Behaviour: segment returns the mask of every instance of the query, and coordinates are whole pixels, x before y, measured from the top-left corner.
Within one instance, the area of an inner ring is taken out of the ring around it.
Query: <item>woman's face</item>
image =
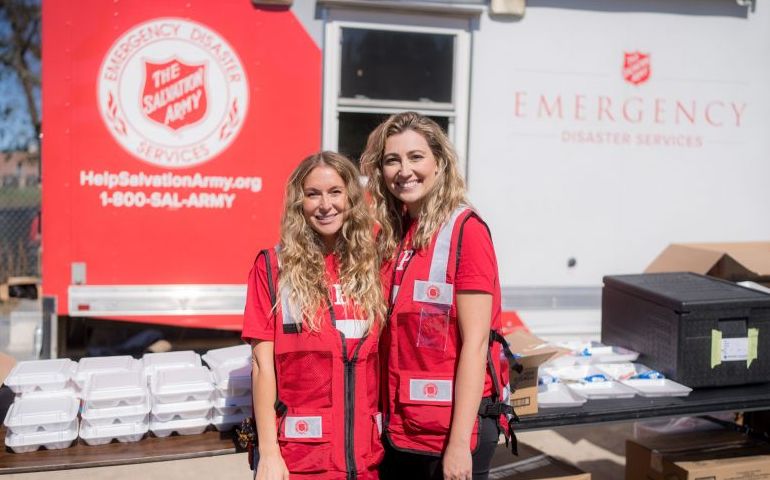
[[[332,250],[338,234],[344,222],[344,214],[347,208],[348,197],[345,183],[341,177],[334,169],[327,165],[322,164],[315,167],[306,177],[303,186],[303,215],[309,225],[322,239],[327,249]]]
[[[426,140],[421,134],[411,130],[407,130],[401,133],[390,136],[386,140],[382,168],[383,178],[386,186],[390,193],[405,204],[411,216],[415,218],[419,213],[421,205],[434,184],[438,174],[438,164]]]

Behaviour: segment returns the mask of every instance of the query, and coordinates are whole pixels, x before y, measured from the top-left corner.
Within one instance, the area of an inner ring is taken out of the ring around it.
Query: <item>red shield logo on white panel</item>
[[[175,59],[162,63],[144,62],[145,77],[141,98],[142,111],[150,120],[174,130],[178,130],[186,126],[193,125],[204,117],[207,111],[206,70],[206,64],[193,65]]]
[[[427,288],[426,293],[427,297],[432,300],[438,299],[440,295],[440,290],[437,286],[433,285],[431,285]]]
[[[624,52],[623,76],[626,81],[634,85],[639,85],[649,80],[651,73],[651,69],[650,54],[647,54],[636,51],[637,52]]]
[[[300,420],[295,423],[295,432],[298,434],[307,434],[309,430],[309,426],[307,422],[303,420]]]
[[[423,389],[423,393],[426,398],[434,398],[437,396],[438,392],[438,388],[436,384],[434,383],[428,383],[424,385]]]

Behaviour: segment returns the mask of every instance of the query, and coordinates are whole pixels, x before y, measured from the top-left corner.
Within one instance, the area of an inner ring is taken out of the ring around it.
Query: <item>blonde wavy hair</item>
[[[411,245],[416,249],[422,249],[428,246],[432,237],[455,209],[461,204],[469,205],[465,195],[465,184],[458,170],[458,160],[457,155],[451,143],[441,127],[431,119],[415,112],[402,112],[391,116],[372,131],[368,138],[366,147],[361,157],[361,167],[363,174],[368,177],[368,188],[372,199],[375,219],[381,229],[377,243],[378,253],[382,261],[392,259],[405,232],[405,205],[390,192],[385,184],[382,171],[386,140],[390,137],[411,130],[421,135],[425,139],[437,162],[438,172],[435,183],[427,193],[417,219],[417,227]]]
[[[279,286],[288,286],[290,293],[290,302],[297,310],[294,318],[303,319],[312,332],[320,330],[320,320],[328,307],[328,283],[324,258],[324,246],[321,238],[307,222],[303,214],[304,184],[308,175],[318,166],[328,166],[338,173],[344,182],[347,204],[342,227],[337,237],[333,252],[338,256],[340,264],[339,278],[343,292],[347,299],[354,301],[366,316],[368,332],[375,322],[383,324],[385,315],[385,303],[379,276],[379,263],[373,237],[373,221],[359,181],[359,172],[350,160],[336,152],[324,151],[305,158],[296,168],[288,180],[282,217],[280,247],[278,254],[280,267]]]

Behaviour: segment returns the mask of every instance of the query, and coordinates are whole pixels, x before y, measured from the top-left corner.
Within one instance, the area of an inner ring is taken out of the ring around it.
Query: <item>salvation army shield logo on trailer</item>
[[[106,128],[121,147],[138,159],[163,168],[184,168],[199,165],[215,158],[232,144],[242,127],[248,110],[248,81],[244,67],[237,53],[224,37],[205,25],[182,18],[157,18],[134,26],[117,38],[105,55],[97,78],[97,98],[100,112]]]
[[[194,65],[188,64],[175,58],[167,62],[162,63],[144,62],[145,75],[143,88],[141,94],[142,112],[151,120],[172,130],[178,130],[186,126],[193,125],[204,117],[207,110],[206,69],[206,64]]]
[[[650,55],[637,51],[635,52],[624,52],[623,76],[626,81],[634,85],[639,85],[647,81],[651,74]]]

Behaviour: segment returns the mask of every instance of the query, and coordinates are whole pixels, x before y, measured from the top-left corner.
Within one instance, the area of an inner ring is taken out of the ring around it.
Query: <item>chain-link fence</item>
[[[40,207],[41,201],[39,176],[37,162],[21,151],[0,156],[0,283],[7,281],[8,277],[23,276],[40,277],[40,263],[39,259],[41,232],[40,228]]]

